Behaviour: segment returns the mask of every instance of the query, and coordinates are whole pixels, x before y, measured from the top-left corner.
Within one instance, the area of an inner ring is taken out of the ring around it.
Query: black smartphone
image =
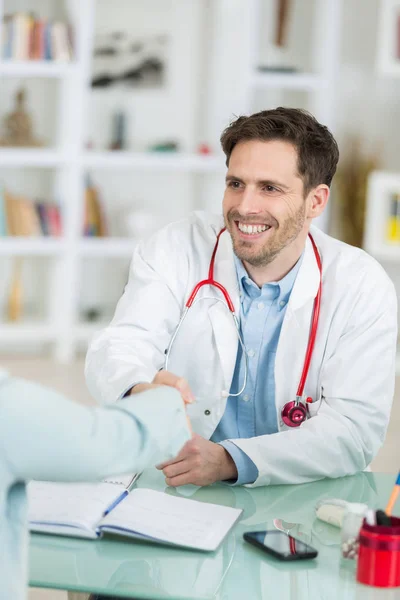
[[[319,554],[316,549],[295,538],[290,535],[278,530],[273,530],[269,531],[264,531],[246,532],[243,536],[246,541],[254,545],[269,554],[281,560],[289,561],[301,559],[314,558]]]

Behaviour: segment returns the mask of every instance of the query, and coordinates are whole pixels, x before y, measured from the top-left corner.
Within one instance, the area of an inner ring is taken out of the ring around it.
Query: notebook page
[[[125,488],[128,488],[137,474],[129,474],[127,475],[123,475],[111,476],[104,479],[103,481],[107,483],[117,484],[121,485]]]
[[[241,514],[242,510],[181,498],[173,497],[161,492],[142,488],[135,490],[108,515],[101,522],[100,528],[110,531],[116,529],[136,533],[168,543],[205,550],[215,550]]]
[[[56,525],[58,524],[74,526],[84,529],[94,530],[101,519],[104,511],[118,496],[124,488],[115,484],[105,483],[77,484],[45,482],[29,482],[28,487],[28,518],[30,523]]]

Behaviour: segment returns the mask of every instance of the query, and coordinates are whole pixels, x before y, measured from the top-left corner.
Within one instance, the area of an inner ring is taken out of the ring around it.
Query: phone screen
[[[244,539],[249,542],[280,558],[288,560],[294,560],[298,558],[312,558],[317,556],[317,552],[314,548],[295,538],[283,532],[274,530],[270,531],[248,532],[244,534]]]

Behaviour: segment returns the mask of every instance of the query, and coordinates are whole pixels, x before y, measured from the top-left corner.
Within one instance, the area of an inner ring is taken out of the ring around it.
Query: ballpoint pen
[[[400,472],[399,472],[393,489],[387,505],[385,511],[386,515],[391,516],[393,508],[396,502],[398,496],[400,492]]]
[[[110,513],[129,493],[129,489],[125,489],[107,508],[103,513],[103,517],[104,517]]]

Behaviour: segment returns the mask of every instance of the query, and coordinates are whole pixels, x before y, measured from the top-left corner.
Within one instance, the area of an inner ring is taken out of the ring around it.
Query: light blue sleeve
[[[90,481],[99,480],[109,475],[137,472],[175,457],[183,446],[190,438],[184,406],[178,390],[163,386],[123,399],[119,402],[105,407],[86,407],[71,401],[54,391],[32,382],[10,378],[0,384],[0,452],[3,465],[7,464],[8,473],[14,481],[23,481],[31,479],[58,481]]]
[[[219,443],[230,455],[235,463],[238,473],[238,477],[236,481],[229,481],[224,483],[229,483],[232,485],[242,485],[252,483],[257,480],[259,472],[253,461],[249,458],[247,454],[239,448],[231,441],[226,440]]]

